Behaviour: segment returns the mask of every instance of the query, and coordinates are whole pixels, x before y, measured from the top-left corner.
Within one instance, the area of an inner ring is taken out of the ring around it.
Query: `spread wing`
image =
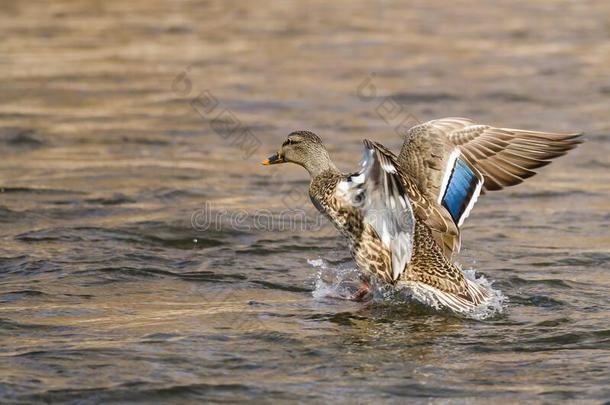
[[[563,155],[583,141],[578,139],[582,134],[568,134],[532,131],[504,128],[497,128],[487,125],[481,125],[464,118],[444,118],[425,123],[431,128],[447,137],[452,145],[458,147],[462,154],[484,177],[483,191],[492,191],[515,185],[536,174],[534,170],[549,164],[551,160]]]
[[[391,252],[392,272],[392,280],[397,280],[403,272],[411,258],[413,247],[413,239],[415,219],[411,206],[392,156],[387,154],[385,148],[374,142],[365,140],[364,157],[362,161],[362,169],[337,185],[344,197],[353,207],[361,211],[364,222],[373,227],[383,244]]]
[[[532,170],[550,163],[551,159],[563,155],[578,144],[580,134],[559,134],[490,127],[486,125],[479,125],[468,119],[462,118],[445,118],[427,122],[409,129],[397,161],[401,169],[413,184],[416,184],[424,198],[441,206],[440,216],[444,218],[449,214],[457,229],[453,230],[446,234],[438,227],[431,226],[435,238],[443,242],[445,255],[450,257],[452,253],[459,251],[459,228],[469,214],[480,193],[518,184],[536,173]],[[429,225],[430,219],[424,218]]]
[[[416,211],[416,215],[426,223],[432,231],[434,238],[442,248],[446,257],[450,258],[460,249],[460,237],[459,228],[469,214],[481,191],[483,180],[482,176],[465,158],[458,147],[452,143],[442,130],[433,126],[428,122],[412,128],[408,133],[398,159],[398,163],[408,183],[416,187],[410,195],[417,194],[419,198],[412,197]]]

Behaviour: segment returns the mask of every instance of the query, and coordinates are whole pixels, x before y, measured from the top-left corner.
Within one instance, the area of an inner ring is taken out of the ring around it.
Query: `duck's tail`
[[[475,318],[484,318],[490,315],[501,311],[504,298],[499,291],[492,289],[490,284],[483,276],[477,279],[465,277],[466,288],[465,294],[459,295],[444,291],[424,283],[411,281],[402,284],[408,287],[415,299],[423,303],[436,309],[448,309],[456,313]]]

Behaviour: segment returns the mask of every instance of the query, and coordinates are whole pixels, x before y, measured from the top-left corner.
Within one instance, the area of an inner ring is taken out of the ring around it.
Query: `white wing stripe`
[[[459,157],[461,153],[459,148],[455,148],[451,153],[444,171],[439,194],[437,199],[437,203],[441,204],[446,188],[448,184],[456,162]]]
[[[470,212],[474,205],[477,201],[481,191],[483,185],[483,181],[480,177],[477,183],[476,188],[464,212],[460,218],[458,223],[458,227],[461,227],[465,219],[469,216]]]

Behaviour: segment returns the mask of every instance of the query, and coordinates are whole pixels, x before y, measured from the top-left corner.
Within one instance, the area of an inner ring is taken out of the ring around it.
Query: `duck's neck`
[[[327,172],[340,173],[338,169],[332,161],[327,151],[323,150],[321,153],[313,155],[302,165],[309,173],[312,179],[318,176],[323,173]]]

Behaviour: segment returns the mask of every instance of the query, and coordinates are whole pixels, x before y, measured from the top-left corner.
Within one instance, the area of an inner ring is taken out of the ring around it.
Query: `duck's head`
[[[301,130],[290,133],[282,145],[278,152],[263,161],[262,165],[270,165],[289,162],[297,164],[305,168],[313,176],[330,169],[336,169],[330,158],[328,153],[319,136],[312,132]]]

